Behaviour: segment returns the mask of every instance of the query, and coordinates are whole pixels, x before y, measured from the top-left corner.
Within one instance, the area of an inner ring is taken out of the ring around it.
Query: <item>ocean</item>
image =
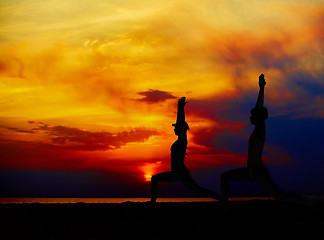
[[[0,197],[0,204],[18,204],[29,203],[54,204],[83,203],[88,203],[86,204],[95,203],[113,203],[136,202],[149,202],[151,198],[120,198],[116,197],[112,198],[65,198],[67,197],[50,198],[18,197],[14,198],[15,197],[6,198],[8,197]],[[216,202],[218,201],[211,198],[194,197],[178,198],[180,197],[172,198],[162,198],[157,198],[157,202]],[[233,201],[238,201],[259,200],[274,200],[270,197],[233,197],[228,200]]]

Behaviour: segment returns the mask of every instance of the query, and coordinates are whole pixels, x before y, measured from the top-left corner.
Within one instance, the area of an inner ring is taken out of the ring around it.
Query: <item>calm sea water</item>
[[[146,202],[150,201],[150,198],[3,198],[3,196],[0,200],[0,204],[6,204],[13,203],[17,204],[28,203],[33,203],[52,204],[59,203],[63,204],[70,203],[112,203],[135,202]],[[156,202],[213,202],[217,200],[209,198],[158,198]],[[272,200],[272,197],[234,197],[229,199],[232,201],[245,201],[257,199],[258,200]]]

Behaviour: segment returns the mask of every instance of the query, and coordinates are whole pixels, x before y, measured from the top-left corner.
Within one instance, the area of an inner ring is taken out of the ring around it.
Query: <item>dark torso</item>
[[[262,155],[265,139],[265,126],[263,123],[262,125],[258,125],[251,135],[249,140],[248,155],[247,166],[250,172],[251,172],[253,168],[258,167],[264,167],[262,160]]]
[[[186,157],[187,140],[185,139],[179,139],[173,143],[171,147],[171,169],[177,171],[177,170],[181,170],[185,168],[184,161],[185,155]]]

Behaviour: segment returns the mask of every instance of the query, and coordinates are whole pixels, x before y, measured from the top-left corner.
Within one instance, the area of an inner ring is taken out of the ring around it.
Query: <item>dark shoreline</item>
[[[101,204],[96,203],[88,204],[83,203],[67,204],[40,204],[34,203],[24,204],[0,204],[1,219],[0,228],[2,239],[115,239],[131,239],[135,238],[148,239],[235,239],[324,239],[324,206],[311,207],[268,200],[253,200],[249,201],[234,201],[224,205],[218,202],[208,202],[158,203],[153,205],[148,202],[133,202]]]

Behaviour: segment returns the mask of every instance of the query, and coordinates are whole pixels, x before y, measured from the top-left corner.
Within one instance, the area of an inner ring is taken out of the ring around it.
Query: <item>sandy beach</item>
[[[160,203],[154,204],[129,202],[117,204],[86,204],[82,203],[72,204],[0,204],[1,218],[0,227],[2,239],[110,239],[236,239],[324,239],[324,207],[309,207],[284,203],[268,200],[253,200],[251,201],[240,201],[230,202],[225,206],[217,202],[173,203]]]

